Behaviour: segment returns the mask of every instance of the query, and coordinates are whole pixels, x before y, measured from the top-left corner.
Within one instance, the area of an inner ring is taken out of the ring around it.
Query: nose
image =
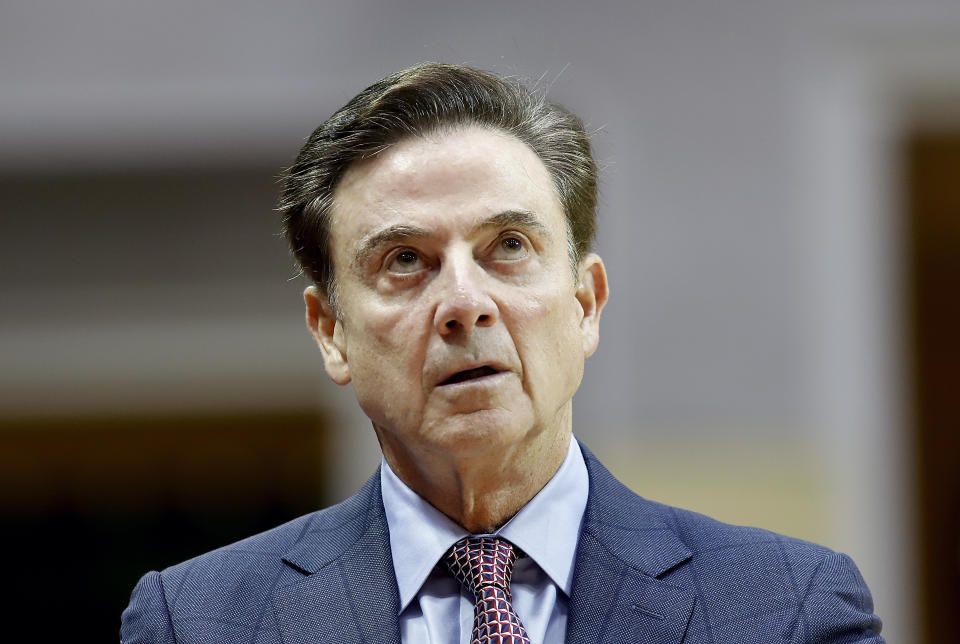
[[[459,335],[468,337],[476,327],[492,326],[497,320],[499,316],[498,306],[489,293],[486,272],[471,259],[466,261],[448,263],[441,272],[437,305],[435,313],[434,325],[440,336],[449,339]]]

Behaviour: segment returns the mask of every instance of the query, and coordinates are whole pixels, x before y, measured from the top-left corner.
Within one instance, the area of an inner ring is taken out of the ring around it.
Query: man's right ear
[[[304,297],[306,312],[306,323],[311,334],[314,338],[323,356],[326,371],[328,375],[336,384],[345,385],[351,381],[342,326],[329,302],[327,294],[315,286],[308,286],[304,292]]]

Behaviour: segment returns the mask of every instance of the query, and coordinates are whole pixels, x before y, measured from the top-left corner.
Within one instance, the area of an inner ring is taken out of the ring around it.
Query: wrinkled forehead
[[[566,227],[565,216],[550,174],[535,152],[515,137],[498,131],[474,127],[407,138],[396,143],[376,156],[353,164],[346,172],[335,190],[331,233],[340,242],[345,243],[369,233],[371,229],[380,226],[407,222],[415,225],[432,224],[471,226],[480,219],[502,211],[528,211],[543,216],[545,225]]]

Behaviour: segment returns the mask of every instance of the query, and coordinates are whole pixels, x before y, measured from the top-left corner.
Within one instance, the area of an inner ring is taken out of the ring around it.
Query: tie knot
[[[483,536],[481,537],[467,537],[456,542],[445,555],[444,560],[449,570],[464,586],[472,591],[476,597],[480,597],[484,588],[491,587],[501,588],[510,598],[510,586],[514,563],[519,555],[511,543],[498,537]]]

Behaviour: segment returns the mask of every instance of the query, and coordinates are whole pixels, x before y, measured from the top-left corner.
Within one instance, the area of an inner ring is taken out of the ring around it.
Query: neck
[[[571,438],[569,414],[565,414],[567,421],[565,431],[547,431],[537,433],[516,444],[477,454],[459,455],[428,450],[413,452],[406,446],[395,445],[384,438],[385,432],[377,431],[385,459],[393,471],[404,483],[441,512],[473,534],[492,533],[511,518],[544,487],[560,467],[566,456]]]

